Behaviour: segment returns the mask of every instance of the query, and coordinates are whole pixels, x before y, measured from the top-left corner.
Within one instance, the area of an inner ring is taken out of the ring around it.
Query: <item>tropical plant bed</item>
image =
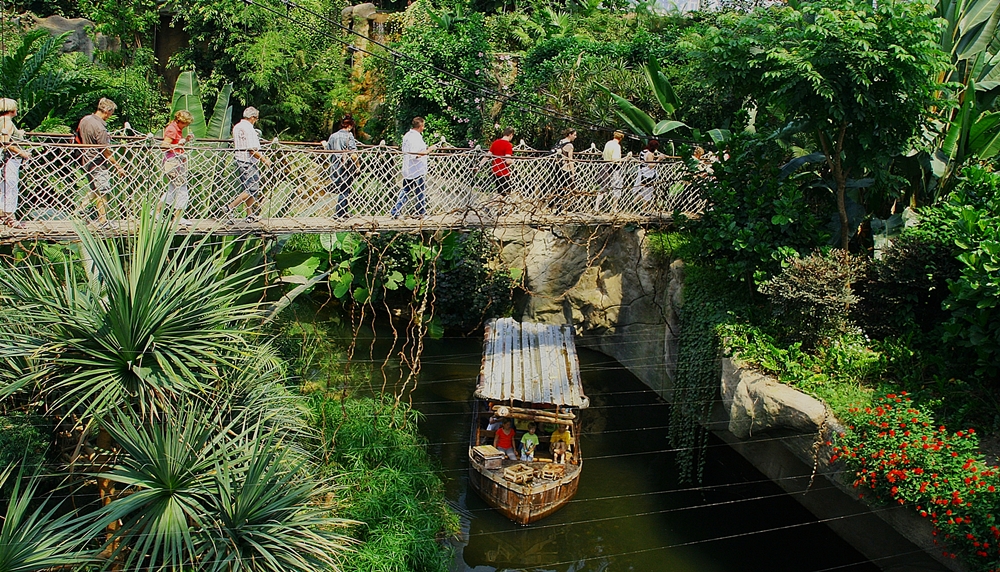
[[[1000,528],[996,519],[1000,508],[1000,468],[987,464],[979,450],[978,434],[971,428],[951,432],[913,401],[905,392],[880,395],[871,404],[850,408],[841,417],[847,429],[836,437],[831,462],[842,462],[854,479],[852,485],[859,490],[871,491],[869,497],[878,502],[911,506],[921,517],[930,519],[933,524],[934,543],[941,547],[943,555],[952,558],[961,556],[972,570],[1000,570]]]
[[[844,429],[827,443],[834,451],[828,460],[834,468],[842,467],[847,480],[866,501],[881,505],[909,506],[916,514],[931,521],[934,544],[945,558],[960,558],[970,570],[985,571],[1000,570],[1000,492],[1000,468],[985,459],[997,459],[980,448],[980,433],[973,428],[951,431],[936,419],[930,403],[920,401],[906,391],[894,390],[885,376],[894,369],[899,356],[872,348],[879,346],[858,336],[844,336],[808,353],[797,344],[782,348],[759,327],[729,323],[716,326],[717,335],[747,364],[825,402]]]

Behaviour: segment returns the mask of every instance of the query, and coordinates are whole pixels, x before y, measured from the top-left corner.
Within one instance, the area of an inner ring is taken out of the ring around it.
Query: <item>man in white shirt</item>
[[[271,166],[271,161],[260,153],[261,144],[255,126],[259,118],[259,111],[253,107],[247,107],[243,113],[243,120],[233,127],[233,137],[235,150],[235,164],[243,191],[223,209],[223,213],[229,222],[232,221],[236,207],[243,204],[247,212],[246,223],[259,222],[260,173],[258,166],[258,161],[267,166]]]
[[[622,152],[621,143],[624,137],[624,132],[616,130],[610,140],[606,142],[602,153],[602,157],[605,163],[601,177],[604,190],[610,190],[612,194],[612,203],[611,208],[612,212],[617,211],[623,188],[623,179],[621,171]],[[595,209],[600,213],[603,199],[605,193],[598,193]]]
[[[425,144],[422,136],[425,126],[425,121],[423,117],[418,116],[412,119],[411,128],[404,136],[402,141],[403,165],[402,169],[403,183],[397,202],[390,212],[392,218],[398,218],[408,200],[411,193],[416,197],[416,216],[424,216],[426,211],[425,184],[425,179],[428,169],[428,155],[436,149],[437,145],[429,147]]]

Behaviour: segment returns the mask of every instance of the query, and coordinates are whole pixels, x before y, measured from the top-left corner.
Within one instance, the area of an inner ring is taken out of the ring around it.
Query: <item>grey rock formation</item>
[[[680,301],[683,265],[679,263],[672,265],[651,255],[643,229],[617,229],[564,226],[546,230],[524,228],[496,230],[494,234],[502,246],[502,259],[506,265],[524,269],[524,285],[529,294],[520,310],[521,318],[547,323],[574,324],[578,333],[577,344],[591,347],[615,358],[651,387],[665,394],[670,389],[676,358],[677,305]]]
[[[358,5],[345,7],[342,11],[342,16],[344,19],[353,17],[365,20],[369,19],[376,13],[377,9],[373,3],[363,3]]]
[[[117,48],[117,41],[111,41],[105,36],[101,34],[96,34],[96,45],[88,30],[94,26],[93,22],[83,18],[76,18],[68,19],[58,15],[54,15],[44,18],[32,17],[36,26],[48,31],[53,35],[58,35],[66,32],[70,33],[65,42],[62,49],[63,52],[82,52],[89,58],[93,60],[95,49],[107,50]]]
[[[734,358],[723,358],[722,365],[721,394],[724,406],[729,414],[729,431],[741,439],[749,437],[754,433],[770,429],[790,429],[798,432],[816,435],[827,421],[828,416],[825,405],[821,401],[750,369]]]

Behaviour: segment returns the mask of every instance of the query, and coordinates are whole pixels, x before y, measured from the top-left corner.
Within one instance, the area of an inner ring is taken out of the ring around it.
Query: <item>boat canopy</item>
[[[528,322],[519,322],[511,318],[501,318],[490,322],[486,327],[482,368],[475,394],[478,398],[507,402],[518,401],[537,404],[550,404],[564,407],[587,408],[590,400],[583,393],[572,327]]]

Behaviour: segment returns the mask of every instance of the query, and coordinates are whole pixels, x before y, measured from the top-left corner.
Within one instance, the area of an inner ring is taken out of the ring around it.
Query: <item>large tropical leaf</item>
[[[219,94],[212,114],[207,126],[205,136],[210,139],[226,139],[230,138],[232,129],[232,107],[230,104],[230,100],[233,89],[232,83],[227,83],[223,87]]]
[[[647,80],[656,98],[664,112],[668,117],[674,114],[680,103],[668,79],[660,70],[658,61],[655,57],[651,57],[644,68]]]
[[[629,126],[636,134],[647,136],[652,135],[655,129],[655,121],[647,114],[638,108],[626,99],[612,92],[603,85],[597,84],[599,88],[609,95],[617,106],[616,112]]]
[[[957,27],[958,37],[955,46],[955,52],[958,58],[963,59],[971,58],[986,50],[996,35],[998,19],[1000,19],[1000,0],[972,0],[965,4],[965,9],[960,13]]]
[[[1000,145],[1000,112],[983,112],[969,130],[969,138],[968,143],[969,153],[981,159],[989,159],[996,155],[998,145]]]
[[[193,71],[186,71],[179,74],[174,89],[171,108],[171,117],[179,110],[186,110],[192,114],[194,120],[189,127],[189,131],[199,138],[205,138],[207,127],[198,79]]]
[[[654,127],[652,134],[656,136],[660,136],[680,128],[687,128],[688,126],[683,122],[672,120],[660,120]]]

